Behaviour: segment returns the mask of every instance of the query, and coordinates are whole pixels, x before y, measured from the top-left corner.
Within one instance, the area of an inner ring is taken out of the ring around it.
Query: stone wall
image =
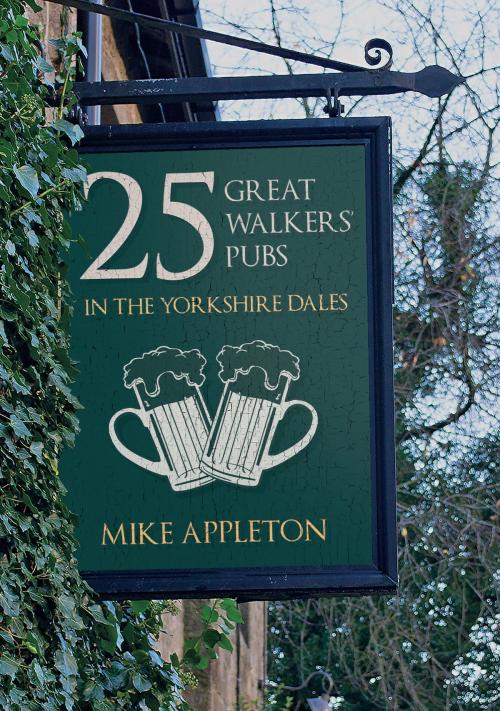
[[[48,44],[49,40],[76,30],[77,15],[76,10],[52,4],[43,0],[37,0],[37,4],[42,8],[39,12],[35,12],[28,7],[26,14],[29,19],[32,23],[40,28],[41,37],[44,47],[48,47],[50,60],[56,61],[57,55],[57,51]]]

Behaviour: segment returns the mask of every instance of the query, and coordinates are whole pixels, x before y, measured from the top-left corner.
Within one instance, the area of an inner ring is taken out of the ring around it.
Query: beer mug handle
[[[109,431],[110,437],[114,445],[120,454],[135,464],[145,469],[161,476],[165,476],[171,473],[166,461],[159,461],[155,462],[139,455],[127,448],[119,439],[115,430],[115,424],[120,417],[125,414],[133,414],[137,416],[145,427],[148,428],[148,418],[146,414],[143,410],[135,408],[126,408],[119,411],[113,415],[109,423]]]
[[[264,468],[272,468],[286,461],[297,454],[308,445],[314,436],[318,425],[318,416],[316,410],[307,402],[299,400],[292,400],[283,404],[280,419],[281,421],[290,407],[297,406],[301,406],[306,408],[311,413],[312,421],[309,430],[296,444],[291,446],[282,452],[274,455],[268,455],[265,461]]]

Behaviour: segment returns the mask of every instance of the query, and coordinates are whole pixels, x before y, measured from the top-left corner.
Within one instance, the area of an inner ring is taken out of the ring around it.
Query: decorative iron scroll
[[[365,61],[371,66],[377,68],[377,71],[388,70],[392,66],[393,50],[389,42],[381,38],[372,38],[365,44],[364,53]],[[376,66],[382,62],[382,51],[385,51],[389,57],[387,61],[383,66],[378,67]]]

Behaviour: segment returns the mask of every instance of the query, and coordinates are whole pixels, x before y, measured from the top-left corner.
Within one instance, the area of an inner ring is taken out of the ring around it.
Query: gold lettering
[[[161,525],[161,541],[162,545],[171,544],[173,543],[173,539],[172,522],[161,522],[160,527]]]
[[[208,302],[207,306],[209,314],[213,312],[221,314],[222,312],[219,307],[217,307],[215,303],[219,298],[218,296],[212,297],[213,296],[208,296]]]
[[[123,303],[127,301],[126,297],[116,297],[112,299],[114,300],[112,301],[117,302],[118,311],[118,315],[122,316],[123,314]]]
[[[145,529],[143,524],[145,523],[139,522],[139,545],[144,545],[144,537],[149,542],[154,545],[156,545],[159,543],[152,538],[151,538],[147,532],[151,527],[155,525],[153,521],[149,523]]]
[[[265,312],[271,313],[272,311],[267,305],[267,297],[262,295],[258,295],[256,296],[257,302],[257,307],[256,309],[258,314],[262,310],[267,311]]]
[[[239,305],[243,306],[243,311],[246,312],[250,311],[253,312],[253,300],[250,303],[251,305],[249,309],[248,304],[248,298],[252,299],[251,296],[245,295],[242,299],[235,296],[233,298],[233,308],[235,312],[239,312]]]
[[[306,301],[304,307],[304,311],[308,309],[309,308],[313,310],[313,311],[317,311],[317,309],[315,305],[311,295],[307,295]]]
[[[276,312],[280,312],[282,311],[281,304],[281,295],[273,295],[272,300],[273,298],[273,311]]]
[[[220,541],[221,543],[225,543],[226,541],[225,537],[226,533],[230,533],[232,531],[233,527],[233,522],[231,521],[222,520],[219,522],[220,530]]]
[[[191,297],[192,305],[192,312],[194,313],[199,310],[202,314],[206,313],[204,309],[203,309],[201,305],[202,301],[201,297],[197,296],[193,296]]]
[[[325,305],[324,301],[324,297],[323,294],[319,294],[319,310],[320,312],[327,311],[331,310],[328,304]],[[330,303],[331,305],[331,300],[332,294],[330,294]]]
[[[302,525],[298,520],[292,519],[287,519],[281,524],[280,529],[280,534],[282,538],[288,542],[296,542],[302,538],[303,534],[303,529]],[[298,535],[294,538],[290,538],[285,534],[285,530],[286,526],[291,523],[296,524],[298,531]]]
[[[204,541],[206,544],[211,542],[210,539],[211,535],[215,533],[217,530],[218,526],[216,521],[205,521],[204,523],[205,535],[205,541]]]
[[[183,296],[174,298],[174,309],[176,313],[183,315],[189,312],[191,308],[190,302],[188,298]],[[184,306],[184,310],[182,310],[181,305],[182,303]]]
[[[224,309],[224,313],[231,313],[233,310],[233,297],[231,296],[224,296],[223,299]]]
[[[330,300],[329,298],[330,306],[330,310],[333,311],[339,310],[338,302],[339,300],[339,294],[335,293],[330,293]]]
[[[275,542],[274,535],[274,528],[273,524],[278,524],[281,522],[278,520],[262,520],[261,523],[264,524],[268,524],[269,531],[268,534],[268,538],[269,542],[273,543]]]
[[[106,536],[108,536],[110,541],[114,545],[117,543],[118,537],[121,537],[121,545],[127,545],[125,538],[124,523],[121,523],[118,528],[114,537],[111,532],[106,523],[104,523],[102,539],[102,546],[106,545]]]
[[[198,536],[192,522],[189,522],[182,544],[186,543],[189,536],[192,536],[197,544],[198,544],[202,543]]]
[[[306,519],[305,526],[306,524],[306,536],[305,540],[308,542],[310,541],[310,537],[309,533],[311,529],[321,540],[326,541],[326,519],[321,519],[322,525],[322,531],[319,530],[310,520]]]
[[[132,299],[130,297],[128,300],[128,315],[131,316],[133,315],[133,309],[136,308],[139,310],[139,315],[143,315],[143,299],[139,298],[138,302],[134,303]]]
[[[298,294],[289,294],[288,297],[288,310],[293,312],[302,310],[304,305],[304,301],[302,297]],[[297,308],[293,308],[293,299],[299,300]]]
[[[161,302],[162,302],[165,307],[165,310],[166,314],[170,314],[170,306],[172,302],[174,297],[170,297],[167,302],[164,297],[160,297]]]
[[[85,316],[96,316],[96,309],[105,315],[107,314],[107,298],[104,298],[101,305],[95,298],[89,299],[85,298]]]
[[[238,520],[234,521],[235,527],[235,543],[247,543],[249,539],[240,539],[240,521]]]
[[[254,524],[259,524],[262,522],[259,520],[249,520],[249,531],[250,535],[249,542],[252,543],[261,543],[260,532],[260,527],[255,526]],[[259,536],[258,538],[255,538],[255,534]]]

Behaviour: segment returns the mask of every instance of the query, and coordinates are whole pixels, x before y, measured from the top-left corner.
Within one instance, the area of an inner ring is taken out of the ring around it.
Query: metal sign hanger
[[[384,39],[374,38],[367,42],[364,49],[364,59],[371,67],[364,67],[212,31],[198,27],[106,6],[87,0],[47,0],[53,3],[103,15],[119,20],[159,29],[189,37],[211,41],[335,70],[336,73],[233,77],[203,77],[93,82],[75,82],[74,91],[81,106],[120,104],[176,103],[185,101],[208,100],[282,98],[325,96],[328,100],[324,111],[331,117],[340,115],[343,109],[339,96],[353,96],[381,95],[413,91],[431,97],[437,97],[450,93],[455,87],[464,82],[465,78],[437,65],[428,66],[418,72],[408,73],[391,71],[393,52],[391,45]],[[389,58],[382,64],[384,51]]]

